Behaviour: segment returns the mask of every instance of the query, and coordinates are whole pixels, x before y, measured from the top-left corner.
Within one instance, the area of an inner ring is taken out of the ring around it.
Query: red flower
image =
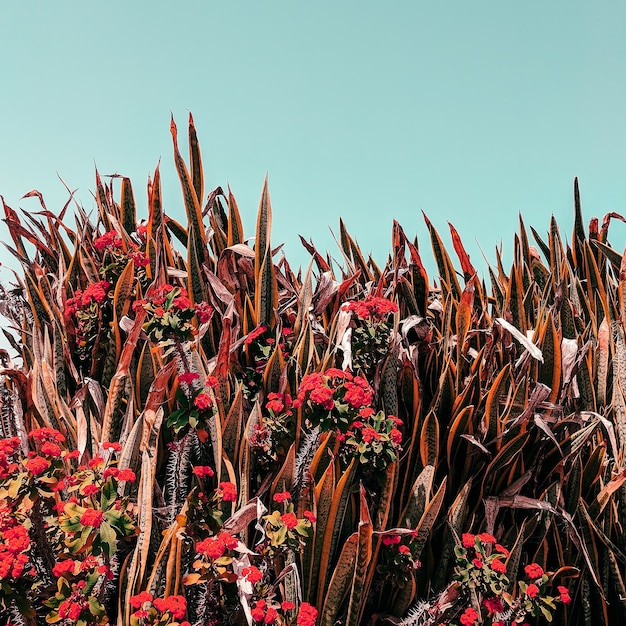
[[[411,550],[410,550],[409,546],[405,545],[401,545],[399,546],[398,547],[398,552],[402,554],[411,554]]]
[[[399,544],[401,540],[400,536],[395,534],[391,534],[389,535],[383,535],[382,539],[382,543],[386,546],[394,545],[395,544]]]
[[[163,613],[167,612],[176,619],[181,619],[185,617],[186,609],[186,600],[183,596],[177,595],[172,595],[165,598],[157,598],[153,600],[154,607],[159,611]]]
[[[486,533],[482,533],[476,536],[484,543],[489,544],[494,544],[496,543],[496,539],[492,534]]]
[[[201,392],[194,399],[194,404],[198,409],[202,410],[209,409],[213,407],[213,402],[211,398],[207,393]]]
[[[271,607],[269,607],[265,615],[264,620],[263,620],[265,624],[273,624],[276,620],[278,616],[278,614],[275,608]]]
[[[28,459],[24,462],[25,467],[36,476],[41,474],[50,467],[50,462],[49,460],[39,456],[35,456]]]
[[[467,607],[461,616],[460,621],[463,626],[471,626],[478,620],[479,616],[475,609],[471,607]]]
[[[303,602],[300,607],[296,621],[297,626],[315,626],[318,614],[317,610],[313,606],[306,602]]]
[[[208,466],[195,466],[192,471],[196,476],[201,477],[208,476],[210,477],[214,476],[214,471]]]
[[[128,482],[135,482],[136,478],[134,471],[128,468],[120,470],[117,476],[117,480],[121,482],[127,481]]]
[[[237,538],[227,532],[223,531],[217,534],[217,538],[224,543],[227,549],[231,550],[236,548],[239,542]]]
[[[477,568],[479,569],[483,567],[483,562],[482,560],[478,558],[474,558],[472,561],[473,565]]]
[[[565,604],[569,604],[571,601],[571,597],[570,597],[568,588],[564,586],[558,586],[557,588],[559,592],[560,596],[560,600]]]
[[[100,251],[104,251],[107,247],[112,247],[117,248],[122,246],[122,240],[118,233],[114,230],[111,230],[96,239],[93,243],[95,248]]]
[[[104,450],[113,450],[118,452],[122,450],[122,445],[118,442],[104,442],[102,445]]]
[[[261,581],[263,577],[262,573],[257,567],[253,566],[248,566],[250,567],[245,567],[242,571],[243,576],[251,583],[256,583]]]
[[[311,511],[307,510],[306,509],[303,513],[304,517],[312,524],[316,522],[316,517]]]
[[[102,522],[103,518],[103,512],[99,510],[87,509],[82,515],[80,519],[80,523],[84,526],[90,526],[94,528],[99,528]]]
[[[192,383],[195,380],[199,378],[199,374],[195,372],[186,372],[184,373],[179,375],[179,381],[188,385]]]
[[[506,574],[506,566],[500,559],[496,558],[495,558],[491,561],[490,565],[492,570],[498,573]]]
[[[173,300],[174,306],[181,310],[191,308],[191,302],[187,296],[180,295]]]
[[[3,538],[8,551],[14,554],[25,551],[30,546],[30,541],[27,529],[23,526],[19,525],[2,531]]]
[[[231,482],[221,482],[217,491],[218,495],[221,495],[222,500],[226,502],[235,502],[237,499],[237,490],[236,485]]]
[[[294,529],[298,524],[298,519],[294,513],[286,513],[281,515],[281,519],[285,526],[290,530]]]
[[[42,445],[40,449],[41,454],[54,457],[56,458],[61,456],[61,449],[58,444],[49,441],[45,441]]]
[[[253,341],[266,332],[267,328],[266,326],[259,326],[248,334],[245,340],[245,345],[250,345]]]
[[[34,429],[28,435],[38,442],[47,441],[51,441],[61,443],[65,441],[64,435],[57,430],[49,427],[42,427],[44,428]]]
[[[265,614],[263,608],[262,608],[257,605],[256,607],[251,610],[251,615],[254,620],[259,622],[264,620],[263,619]]]
[[[484,606],[486,607],[490,615],[501,612],[505,609],[501,601],[498,597],[494,597],[490,598],[485,598],[483,601]]]
[[[223,541],[215,537],[211,537],[199,542],[196,546],[196,550],[199,554],[203,554],[212,559],[216,559],[222,557],[226,551],[226,547]]]
[[[509,550],[503,546],[498,543],[496,543],[495,547],[496,551],[504,555],[508,558],[510,554]]]
[[[532,583],[527,587],[526,591],[526,595],[531,598],[535,598],[538,594],[539,592],[539,588],[533,583]]]
[[[283,601],[281,604],[281,609],[284,611],[293,610],[295,607],[294,603],[289,601]]]
[[[539,578],[543,576],[544,570],[539,565],[535,563],[531,563],[524,568],[526,575],[530,578],[535,579]]]
[[[105,480],[111,476],[113,477],[117,477],[119,475],[120,471],[117,467],[108,467],[103,473],[103,477]]]
[[[195,305],[195,309],[198,319],[201,324],[207,323],[211,318],[213,314],[214,310],[208,303],[204,302],[200,302]]]
[[[90,485],[86,485],[82,490],[82,493],[86,496],[94,495],[100,491],[99,487],[93,484],[88,484]]]
[[[104,464],[104,459],[100,456],[96,456],[91,459],[88,463],[88,464],[89,469],[95,469],[101,465]]]
[[[468,548],[473,548],[475,545],[475,535],[468,533],[463,533],[462,536],[462,541],[463,547]]]
[[[273,499],[275,502],[280,503],[284,502],[291,499],[291,494],[287,491],[282,491],[284,492],[279,492],[274,494]]]
[[[56,563],[52,570],[53,576],[60,577],[68,574],[72,575],[75,567],[75,561],[71,560],[64,560]]]

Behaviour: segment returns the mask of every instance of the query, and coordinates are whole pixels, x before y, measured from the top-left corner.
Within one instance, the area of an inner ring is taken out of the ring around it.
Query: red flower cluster
[[[122,240],[118,232],[114,230],[112,230],[105,233],[101,236],[94,240],[93,244],[96,249],[102,252],[109,248],[120,248],[122,245]]]
[[[262,571],[255,566],[247,566],[242,571],[242,575],[250,582],[254,584],[261,581],[263,577]]]
[[[365,378],[335,368],[331,368],[323,372],[310,373],[303,377],[297,398],[293,403],[294,408],[306,407],[311,411],[313,419],[317,416],[323,430],[328,430],[334,426],[338,426],[342,432],[346,431],[361,409],[368,407],[373,403],[373,390]]]
[[[176,619],[181,619],[185,617],[186,611],[186,601],[184,597],[180,595],[172,595],[165,598],[156,598],[151,602],[155,608],[162,613],[168,613]]]
[[[353,312],[361,319],[369,319],[375,321],[383,321],[390,313],[394,313],[398,311],[398,306],[393,302],[385,298],[368,295],[364,300],[348,302],[346,309]]]
[[[291,495],[289,491],[285,491],[281,492],[274,493],[273,500],[278,503],[282,503],[291,499]]]
[[[261,325],[256,328],[249,333],[246,337],[245,342],[246,345],[250,345],[255,340],[262,335],[267,331],[267,326]]]
[[[231,550],[236,548],[238,544],[238,539],[226,532],[219,532],[216,536],[210,537],[196,544],[196,552],[199,554],[204,555],[211,559],[216,559],[221,557],[225,554],[227,550]]]
[[[99,528],[103,520],[103,512],[100,510],[90,509],[86,509],[80,518],[80,523],[84,526],[90,526],[94,528]]]
[[[306,602],[303,602],[300,607],[297,618],[296,623],[299,626],[315,626],[316,620],[317,620],[318,612],[313,606]]]
[[[214,472],[210,466],[194,466],[192,470],[194,474],[200,478],[207,476],[210,477],[214,476]]]
[[[28,549],[30,545],[30,540],[27,529],[23,526],[16,523],[14,519],[8,518],[5,525],[0,529],[2,537],[2,543],[0,543],[0,580],[10,578],[18,578],[22,573],[26,564],[28,563],[28,557],[25,553]],[[16,524],[11,526],[8,524]]]
[[[221,482],[216,492],[218,496],[221,496],[221,499],[226,502],[235,502],[237,499],[237,489],[235,484],[231,482]]]
[[[479,616],[475,609],[471,607],[467,607],[460,618],[460,623],[464,626],[472,626],[479,618]]]
[[[269,393],[268,396],[268,400],[266,404],[267,409],[277,415],[285,413],[291,415],[292,398],[289,394]]]
[[[104,280],[91,284],[84,291],[76,290],[74,297],[66,300],[66,313],[69,315],[74,315],[80,310],[84,310],[89,308],[94,304],[98,305],[103,303],[107,297],[108,292],[111,286],[109,282]]]
[[[544,573],[543,568],[536,563],[532,563],[526,566],[525,566],[524,570],[527,576],[532,579],[536,579],[542,577]]]

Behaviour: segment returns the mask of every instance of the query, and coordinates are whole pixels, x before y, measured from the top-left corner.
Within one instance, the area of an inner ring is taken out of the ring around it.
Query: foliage
[[[480,280],[455,229],[450,226],[458,273],[434,225],[425,217],[439,278],[429,278],[416,243],[394,222],[391,254],[384,267],[365,257],[341,221],[339,236],[343,267],[302,239],[312,261],[305,272],[295,272],[270,244],[272,213],[267,181],[261,195],[253,247],[248,245],[235,196],[219,187],[205,195],[201,156],[193,121],[189,122],[190,163],[179,153],[176,125],[170,126],[187,219],[183,225],[164,213],[158,167],[148,185],[147,220],[138,221],[131,182],[123,177],[119,194],[96,173],[96,223],[77,205],[74,230],[68,225],[67,206],[57,216],[40,200],[41,210],[20,214],[4,204],[12,251],[22,267],[15,286],[4,290],[0,304],[18,336],[5,332],[22,359],[18,366],[4,353],[0,395],[0,561],[1,624],[86,623],[126,626],[190,624],[438,624],[550,619],[558,624],[612,624],[625,620],[626,444],[626,261],[607,242],[612,213],[584,228],[576,181],[574,233],[567,246],[553,218],[546,238],[532,230],[537,247],[531,246],[522,219],[509,271],[498,252],[487,282]]]

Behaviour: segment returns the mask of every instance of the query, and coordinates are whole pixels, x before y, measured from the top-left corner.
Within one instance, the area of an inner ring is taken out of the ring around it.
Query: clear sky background
[[[0,11],[0,192],[11,207],[38,210],[37,200],[19,198],[34,187],[43,193],[50,209],[60,210],[67,196],[57,174],[67,181],[87,209],[93,209],[94,162],[102,174],[120,173],[131,177],[141,216],[146,214],[146,179],[161,157],[166,212],[179,220],[183,215],[179,184],[173,166],[169,119],[172,111],[184,138],[188,110],[193,112],[203,152],[206,189],[230,184],[243,213],[245,234],[252,235],[263,178],[268,171],[274,216],[272,244],[285,242],[288,259],[295,265],[309,262],[296,234],[312,237],[319,249],[339,255],[328,228],[337,232],[340,215],[363,249],[383,264],[389,251],[392,220],[397,219],[410,237],[418,235],[423,256],[432,257],[421,210],[426,212],[448,241],[447,220],[456,226],[476,263],[480,264],[479,242],[491,263],[499,241],[510,255],[519,212],[543,234],[553,213],[569,238],[572,228],[572,183],[579,175],[585,219],[611,211],[626,212],[626,4],[622,0],[432,1],[412,0],[391,2],[342,0],[310,2],[275,0],[236,1],[86,0],[3,2]],[[617,249],[624,247],[626,224],[613,223],[610,238]]]

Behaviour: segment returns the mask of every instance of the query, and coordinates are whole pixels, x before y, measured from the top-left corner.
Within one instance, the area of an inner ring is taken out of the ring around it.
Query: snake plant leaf
[[[202,203],[204,196],[204,183],[202,162],[199,143],[192,115],[190,111],[188,125],[188,136],[190,156],[190,164],[192,184],[199,203]]]
[[[361,622],[366,600],[366,579],[372,556],[372,545],[373,527],[369,512],[365,489],[361,483],[359,491],[359,507],[358,542],[354,567],[354,572],[351,583],[351,588],[346,621],[346,626],[358,626]]]
[[[231,191],[230,187],[228,187],[228,223],[227,242],[229,247],[239,244],[244,243],[244,235],[242,222],[240,212],[234,195]]]
[[[177,137],[177,128],[172,115],[170,127],[173,143],[175,164],[181,185],[186,212],[189,225],[193,227],[194,238],[195,244],[198,250],[205,250],[207,241],[203,223],[201,206],[200,204],[201,198],[198,198],[190,173],[179,151]]]
[[[345,542],[329,583],[320,617],[320,626],[334,626],[341,606],[351,587],[354,577],[354,572],[359,544],[359,534],[356,532],[351,534]]]
[[[460,235],[452,224],[448,223],[452,238],[453,246],[461,264],[466,284],[473,279],[476,274],[476,270],[471,263],[470,258],[463,245]]]
[[[315,540],[310,572],[307,597],[311,603],[317,597],[318,585],[320,578],[321,559],[323,551],[324,539],[329,521],[333,498],[333,494],[335,487],[335,467],[334,463],[330,463],[315,486],[314,497],[317,504],[317,519],[315,531]]]
[[[355,459],[352,459],[351,463],[341,476],[334,491],[330,509],[328,515],[320,559],[321,563],[319,571],[319,583],[317,595],[317,605],[322,606],[328,576],[329,566],[333,561],[339,542],[340,533],[348,503],[356,469]]]
[[[461,298],[461,292],[454,267],[439,235],[437,231],[424,212],[422,212],[425,221],[430,234],[432,247],[442,284],[449,290],[457,301]]]

